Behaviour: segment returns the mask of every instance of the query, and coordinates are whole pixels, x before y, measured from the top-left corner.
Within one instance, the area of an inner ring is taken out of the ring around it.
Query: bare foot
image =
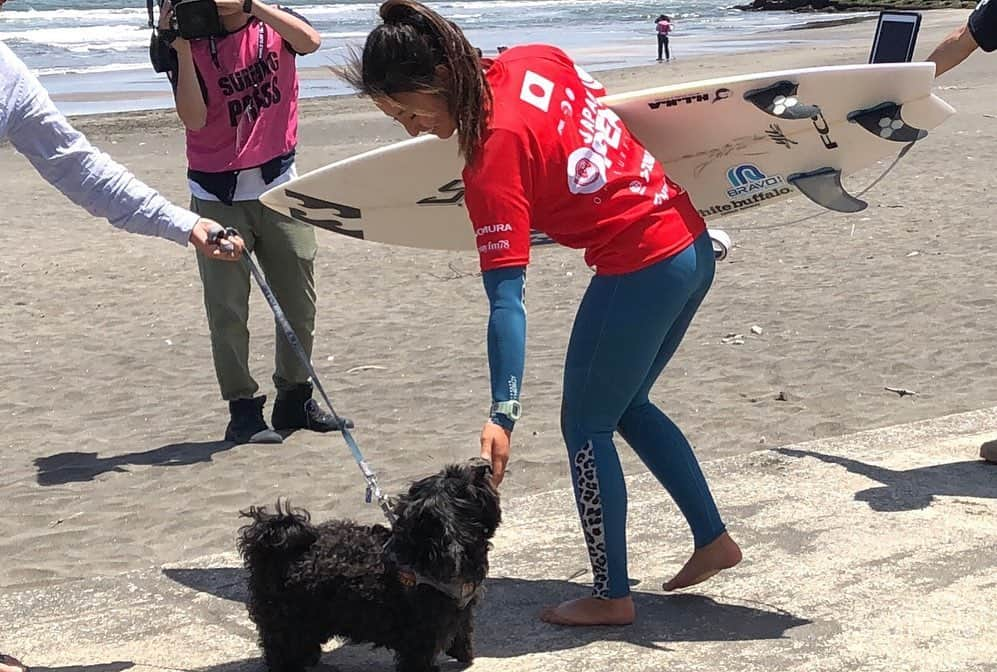
[[[704,547],[696,550],[684,566],[671,580],[664,584],[663,589],[667,592],[689,587],[702,582],[716,574],[721,570],[730,568],[738,564],[742,558],[741,550],[726,531],[720,537]]]
[[[601,599],[593,597],[581,598],[564,602],[554,607],[546,607],[541,613],[540,618],[547,623],[570,626],[621,625],[629,625],[635,620],[635,609],[631,596],[613,599]]]
[[[0,672],[28,672],[28,668],[11,656],[4,654],[0,654]]]

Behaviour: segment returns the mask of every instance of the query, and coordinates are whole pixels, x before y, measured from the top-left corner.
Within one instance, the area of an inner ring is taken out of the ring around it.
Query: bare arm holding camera
[[[203,97],[194,64],[189,42],[184,38],[177,36],[171,44],[177,55],[177,78],[175,84],[174,96],[178,116],[187,128],[191,130],[200,130],[206,124],[207,114],[207,107]],[[160,13],[159,26],[161,30],[169,28],[173,11],[171,0],[165,0]]]
[[[253,0],[251,4],[251,14],[276,30],[298,55],[304,55],[317,51],[321,45],[321,38],[318,32],[309,24],[294,14],[284,11],[277,7]],[[240,10],[244,6],[241,0],[215,0],[221,12],[222,4],[234,4],[240,6]]]
[[[192,56],[189,42],[182,38],[178,38],[173,45],[177,52],[178,60],[177,86],[174,94],[175,98],[177,113],[187,129],[194,130],[199,130],[205,126],[207,117],[207,107],[202,94]]]

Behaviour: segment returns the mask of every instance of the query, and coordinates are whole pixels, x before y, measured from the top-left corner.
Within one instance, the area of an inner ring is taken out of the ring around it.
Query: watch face
[[[521,404],[517,401],[507,401],[503,402],[494,402],[491,409],[491,413],[499,413],[505,415],[512,420],[518,420],[521,415]]]

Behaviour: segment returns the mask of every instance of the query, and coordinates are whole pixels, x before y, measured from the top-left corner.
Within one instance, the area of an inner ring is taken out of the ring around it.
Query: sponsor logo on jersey
[[[479,254],[489,254],[509,250],[511,247],[510,241],[506,239],[496,241],[492,241],[478,246],[477,251],[478,249]]]
[[[572,194],[591,194],[602,188],[607,182],[606,168],[604,156],[591,147],[581,147],[572,152],[568,159],[568,186]]]
[[[513,229],[512,225],[507,223],[501,223],[499,224],[492,224],[479,227],[475,230],[475,234],[478,236],[486,235],[496,233],[500,233],[511,232]]]

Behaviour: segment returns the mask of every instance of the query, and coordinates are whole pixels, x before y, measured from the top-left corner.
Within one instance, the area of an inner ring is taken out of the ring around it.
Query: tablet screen
[[[883,11],[880,15],[869,63],[892,63],[909,62],[912,58],[921,16],[917,13]]]

